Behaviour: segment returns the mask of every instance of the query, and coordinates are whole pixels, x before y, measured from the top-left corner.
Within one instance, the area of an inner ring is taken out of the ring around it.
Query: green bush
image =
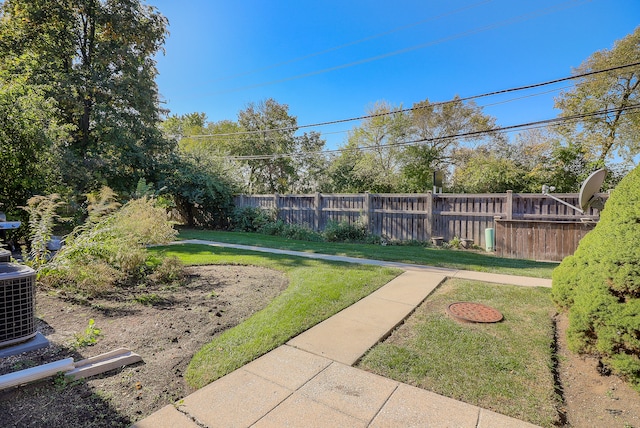
[[[312,230],[307,227],[295,224],[288,224],[279,219],[265,224],[258,229],[258,232],[268,235],[279,236],[290,239],[318,242],[323,241],[322,235]]]
[[[276,213],[273,211],[268,211],[259,207],[251,207],[248,206],[244,207],[236,207],[233,212],[232,219],[233,227],[236,231],[255,232],[268,224],[276,221]]]
[[[325,229],[323,234],[326,240],[330,242],[366,242],[369,235],[366,225],[360,222],[354,223],[329,221]]]
[[[569,310],[568,344],[573,351],[597,355],[614,372],[626,378],[640,392],[640,244],[640,167],[637,167],[624,178],[613,191],[602,212],[600,220],[596,227],[582,239],[574,255],[565,258],[553,273],[552,296],[559,306]]]

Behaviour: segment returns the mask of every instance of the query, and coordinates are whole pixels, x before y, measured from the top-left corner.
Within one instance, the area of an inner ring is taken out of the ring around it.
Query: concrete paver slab
[[[447,277],[440,274],[424,272],[407,271],[394,279],[384,286],[372,293],[369,297],[374,297],[391,301],[417,306],[437,288]]]
[[[516,419],[484,409],[481,409],[477,428],[538,428],[537,426],[521,420]]]
[[[180,412],[172,405],[167,405],[146,418],[132,425],[132,428],[173,428],[177,427],[188,428],[200,428],[196,423],[184,414]]]
[[[349,365],[355,363],[366,351],[383,338],[407,317],[419,303],[423,301],[444,278],[440,276],[433,276],[430,284],[426,284],[418,278],[420,274],[413,272],[405,272],[380,289],[330,318],[292,339],[286,344]],[[399,297],[394,297],[395,290]]]
[[[369,426],[373,428],[388,427],[428,427],[437,428],[441,427],[464,428],[475,428],[478,419],[480,408],[442,396],[434,393],[404,384],[400,384],[376,417]]]
[[[537,287],[545,287],[550,288],[552,283],[552,279],[527,277],[492,273],[460,270],[450,277],[475,280],[494,283],[507,284],[522,286]]]
[[[415,306],[396,302],[371,296],[367,296],[355,304],[335,315],[336,318],[347,320],[353,320],[362,322],[382,331],[389,331],[400,323],[414,310]]]
[[[384,337],[389,331],[385,328],[372,326],[371,324],[342,317],[334,316],[317,325],[306,332],[290,340],[287,344],[302,350],[349,365],[353,364],[374,344]]]
[[[362,428],[366,427],[366,422],[357,419],[311,399],[301,394],[295,394],[282,403],[271,412],[254,424],[251,428],[280,428],[284,427],[297,428],[332,428],[337,427]]]
[[[299,388],[331,364],[331,360],[285,345],[283,345],[243,367],[244,370],[263,377],[290,390],[295,390]]]
[[[179,408],[180,410],[206,426],[213,427],[247,427],[261,418],[290,395],[292,391],[254,374],[239,369],[193,393],[185,398]]]
[[[302,387],[298,392],[313,400],[368,423],[372,420],[398,386],[399,383],[368,372],[338,363],[332,363],[329,367]]]

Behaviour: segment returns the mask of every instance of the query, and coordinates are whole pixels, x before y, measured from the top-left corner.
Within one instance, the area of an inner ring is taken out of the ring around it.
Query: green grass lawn
[[[195,354],[186,371],[185,378],[190,385],[199,388],[225,375],[284,343],[291,338],[347,307],[374,291],[402,272],[398,269],[313,260],[305,258],[277,255],[199,245],[182,244],[163,247],[153,247],[150,251],[178,257],[187,265],[212,264],[252,265],[276,269],[285,273],[289,281],[289,287],[261,311],[256,313],[239,325],[222,333]]]
[[[408,320],[383,343],[373,348],[360,362],[359,367],[387,377],[542,426],[552,427],[557,415],[558,398],[555,393],[552,373],[554,333],[552,318],[554,307],[550,297],[550,290],[545,288],[528,288],[450,279],[425,301]],[[459,323],[446,314],[447,305],[457,301],[470,301],[483,303],[499,310],[505,316],[502,322],[491,324]]]
[[[185,229],[180,229],[179,239],[201,239],[228,243],[249,245],[289,250],[381,260],[449,268],[546,278],[551,278],[551,273],[558,263],[539,262],[527,260],[500,258],[482,251],[460,250],[453,250],[437,248],[427,248],[419,246],[388,246],[361,244],[298,241],[275,236],[243,232],[231,232]]]

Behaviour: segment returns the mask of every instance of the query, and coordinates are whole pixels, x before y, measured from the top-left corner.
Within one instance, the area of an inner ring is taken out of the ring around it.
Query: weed
[[[39,365],[37,363],[31,360],[21,360],[12,365],[12,369],[13,371],[17,371],[25,369]]]
[[[134,300],[139,303],[148,306],[152,306],[160,304],[165,302],[165,299],[155,293],[150,293],[148,294],[142,294],[135,297]]]
[[[60,391],[65,389],[68,387],[72,387],[83,383],[85,381],[82,379],[71,380],[66,377],[64,372],[61,371],[56,373],[56,374],[53,378],[53,384],[56,390]]]
[[[95,323],[94,319],[90,319],[86,328],[83,333],[78,333],[74,335],[75,339],[73,346],[75,348],[82,348],[88,346],[94,345],[101,334],[101,330],[95,327]]]
[[[448,242],[448,247],[451,248],[460,249],[462,245],[462,240],[458,237],[457,236]]]

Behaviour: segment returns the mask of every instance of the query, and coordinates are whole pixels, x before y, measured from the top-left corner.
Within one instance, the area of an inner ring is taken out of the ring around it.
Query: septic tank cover
[[[448,306],[447,311],[451,316],[458,320],[466,322],[485,323],[493,323],[501,321],[503,319],[503,315],[497,310],[488,306],[479,303],[469,302],[455,302]]]

